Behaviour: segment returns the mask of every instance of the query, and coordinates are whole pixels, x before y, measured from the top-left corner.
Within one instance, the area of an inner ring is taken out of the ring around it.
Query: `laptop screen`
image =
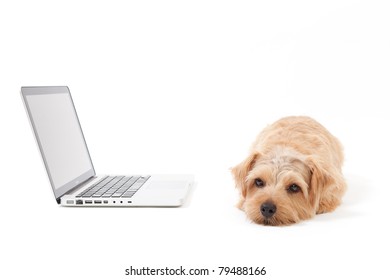
[[[56,199],[85,180],[95,175],[89,154],[79,122],[68,87],[23,87],[22,93],[30,119],[51,183]]]

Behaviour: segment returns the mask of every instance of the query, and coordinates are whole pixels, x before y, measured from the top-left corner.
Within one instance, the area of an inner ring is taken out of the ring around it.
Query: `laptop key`
[[[127,192],[123,194],[122,197],[131,197],[136,193],[134,192]]]
[[[129,189],[130,190],[137,190],[143,185],[141,184],[136,184],[132,185]]]

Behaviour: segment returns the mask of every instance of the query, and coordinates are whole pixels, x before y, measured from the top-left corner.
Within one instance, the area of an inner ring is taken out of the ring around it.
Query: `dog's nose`
[[[271,202],[266,202],[262,204],[260,208],[262,215],[266,218],[270,218],[275,214],[277,207],[276,209],[276,205]]]

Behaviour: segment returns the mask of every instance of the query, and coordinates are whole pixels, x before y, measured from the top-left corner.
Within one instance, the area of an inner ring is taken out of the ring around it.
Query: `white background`
[[[384,1],[207,1],[1,1],[0,6],[0,32],[1,196],[0,205],[1,225],[0,252],[2,261],[0,279],[46,278],[67,279],[174,279],[165,277],[127,277],[123,271],[130,266],[206,268],[215,269],[219,266],[265,266],[267,275],[258,279],[385,279],[389,277],[389,219],[388,215],[390,142],[389,129],[390,51],[390,6]],[[322,123],[344,143],[346,158],[344,171],[349,187],[342,204],[334,213],[321,215],[312,220],[288,227],[269,227],[253,224],[234,206],[238,197],[228,169],[244,158],[257,133],[268,124],[286,115],[310,115]],[[198,184],[186,206],[181,208],[96,209],[64,208],[56,205],[19,95],[20,87],[33,85],[69,85],[96,169],[100,173],[194,173]],[[256,279],[252,277],[215,275],[198,279]]]

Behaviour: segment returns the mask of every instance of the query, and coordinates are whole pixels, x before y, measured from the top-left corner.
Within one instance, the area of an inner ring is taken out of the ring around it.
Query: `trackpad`
[[[172,190],[183,189],[186,185],[186,181],[158,181],[150,184],[147,189],[166,190]]]

